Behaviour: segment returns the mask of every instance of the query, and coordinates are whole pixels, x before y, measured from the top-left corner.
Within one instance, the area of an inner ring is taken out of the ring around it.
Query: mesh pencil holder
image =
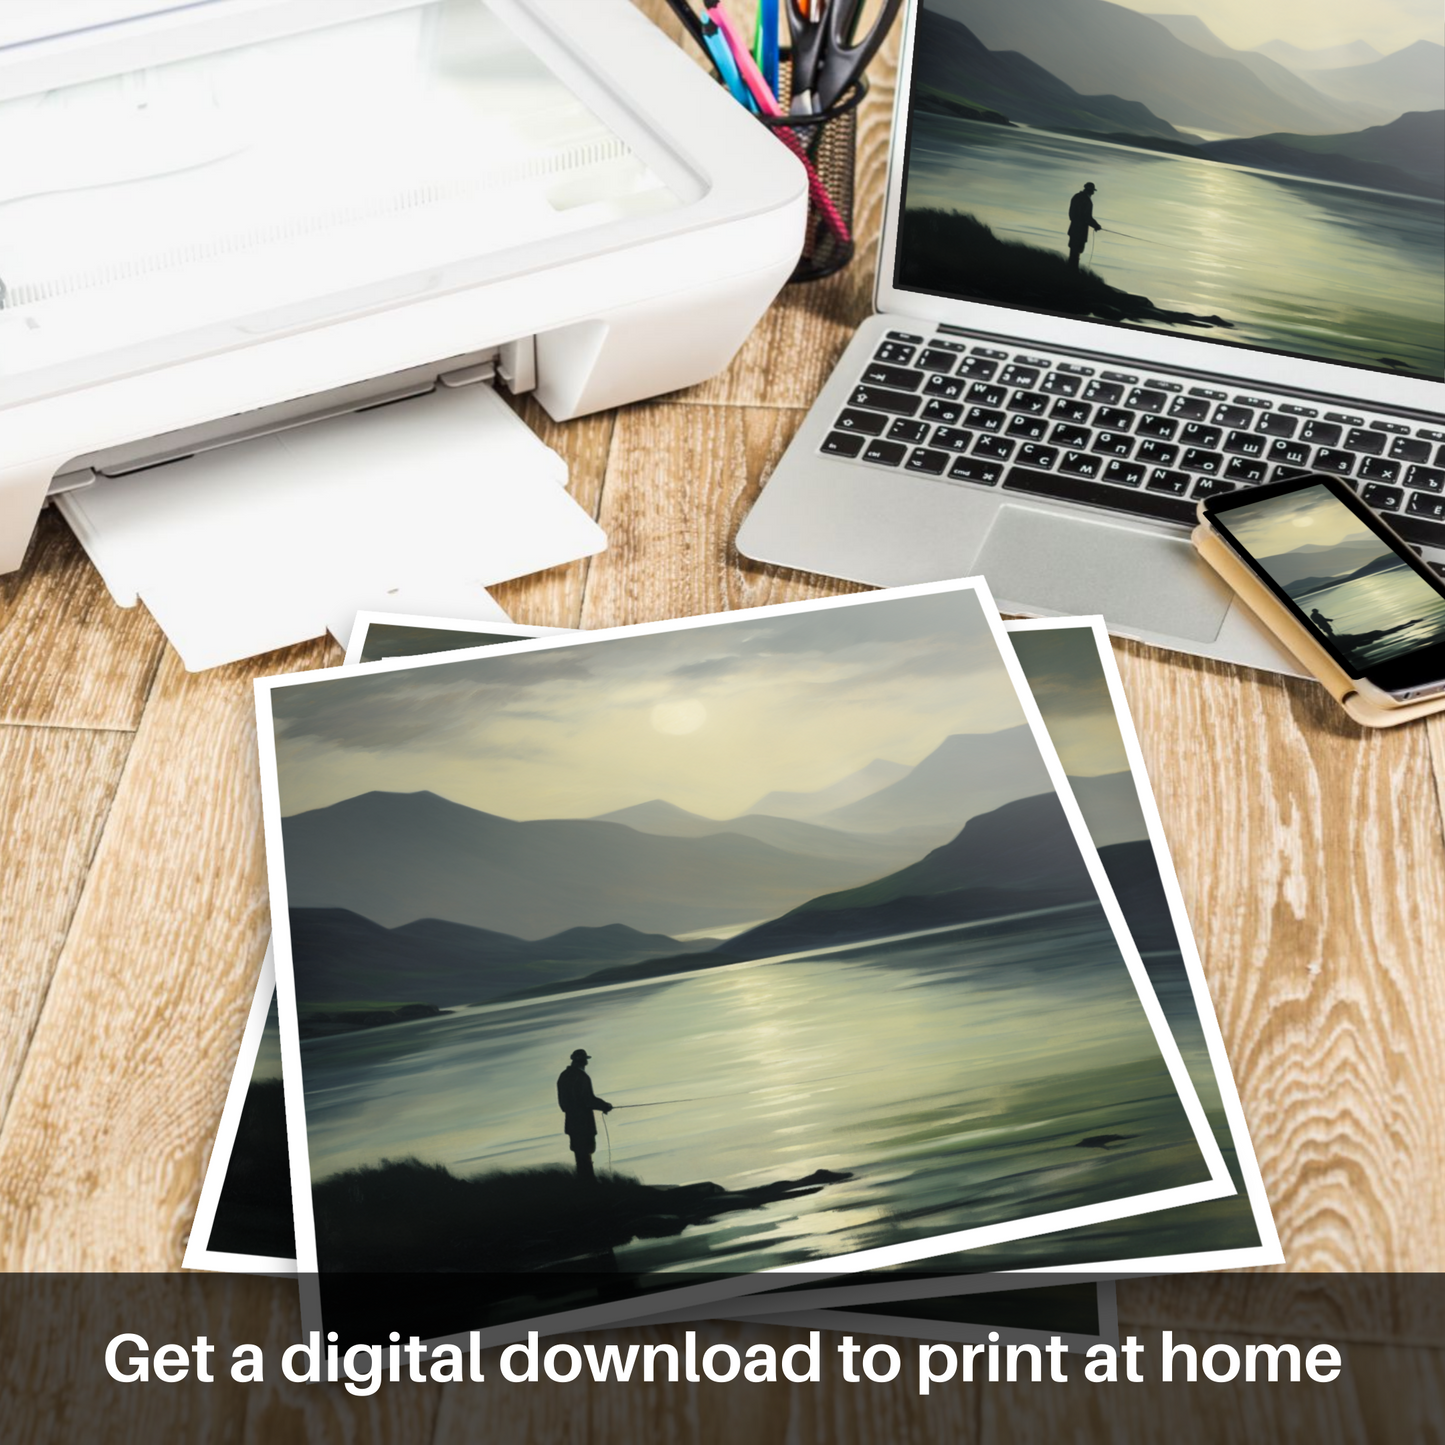
[[[868,90],[867,78],[860,78],[832,105],[822,112],[759,118],[809,169],[809,206],[804,246],[790,282],[814,281],[830,275],[845,267],[855,252],[853,233],[854,178],[858,108]],[[780,73],[781,103],[787,107],[789,68],[785,59]]]

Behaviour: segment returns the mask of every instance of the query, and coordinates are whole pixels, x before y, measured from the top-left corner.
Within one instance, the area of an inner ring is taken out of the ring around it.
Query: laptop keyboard
[[[1313,472],[1341,476],[1410,543],[1445,548],[1445,432],[1384,415],[1325,411],[1279,392],[1247,394],[1083,364],[1062,354],[1019,353],[954,338],[888,331],[820,447],[827,454],[960,484],[1008,490],[1106,508],[1120,513],[1193,525],[1199,498]]]

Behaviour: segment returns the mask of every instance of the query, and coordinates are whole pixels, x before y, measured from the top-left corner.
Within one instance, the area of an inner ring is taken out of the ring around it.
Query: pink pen
[[[767,85],[750,51],[719,0],[705,0],[708,16],[714,20],[732,52],[744,83],[754,98],[761,112],[771,118],[781,118],[785,113]],[[810,194],[815,204],[844,244],[851,244],[851,233],[812,163],[808,158],[803,143],[793,129],[777,128],[775,133],[801,161],[807,173]]]

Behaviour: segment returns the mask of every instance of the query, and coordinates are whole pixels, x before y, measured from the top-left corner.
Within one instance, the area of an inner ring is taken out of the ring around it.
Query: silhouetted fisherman
[[[1088,182],[1070,199],[1068,237],[1069,267],[1077,270],[1080,257],[1088,241],[1088,231],[1091,226],[1095,232],[1101,230],[1101,225],[1094,219],[1092,197],[1097,188],[1092,182]]]
[[[599,1109],[605,1114],[611,1112],[613,1106],[595,1095],[585,1066],[591,1057],[582,1048],[572,1051],[570,1064],[559,1076],[557,1082],[558,1105],[564,1114],[564,1128],[569,1140],[569,1146],[575,1157],[578,1177],[587,1180],[595,1179],[592,1157],[596,1148],[597,1129],[593,1110]]]
[[[1312,610],[1310,616],[1312,621],[1323,634],[1330,637],[1334,636],[1332,624],[1332,620],[1323,615],[1317,607]]]

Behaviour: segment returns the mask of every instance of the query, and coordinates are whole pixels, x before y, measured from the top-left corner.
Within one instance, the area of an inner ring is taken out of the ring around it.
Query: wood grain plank
[[[706,613],[864,590],[837,580],[742,562],[732,545],[736,531],[800,420],[800,413],[777,410],[659,403],[632,407],[619,413],[599,520],[609,534],[609,550],[594,560],[587,583],[582,625],[592,628]]]
[[[1445,980],[1437,962],[1445,915],[1445,858],[1426,731],[1416,727],[1374,732],[1354,725],[1317,685],[1118,643],[1115,648],[1289,1264],[1295,1270],[1438,1270],[1445,1266],[1445,1078],[1438,1066],[1438,1041],[1445,1029]]]
[[[118,608],[69,529],[54,509],[44,510],[22,568],[0,578],[0,722],[134,731],[163,646],[160,631],[144,608]]]
[[[613,434],[614,413],[607,412],[565,423],[554,422],[531,396],[506,398],[544,443],[558,452],[569,465],[568,492],[594,519],[598,517]],[[490,592],[515,621],[539,626],[578,627],[584,590],[592,559],[586,558],[493,587]]]
[[[0,1269],[162,1269],[178,1267],[208,1149],[218,1120],[269,925],[254,739],[253,677],[317,664],[336,652],[318,643],[202,674],[187,674],[168,649],[126,766],[0,1134]]]
[[[14,726],[0,728],[0,837],[5,840],[0,859],[0,939],[4,939],[4,967],[0,971],[0,1121],[4,1118],[132,741],[132,734]]]

